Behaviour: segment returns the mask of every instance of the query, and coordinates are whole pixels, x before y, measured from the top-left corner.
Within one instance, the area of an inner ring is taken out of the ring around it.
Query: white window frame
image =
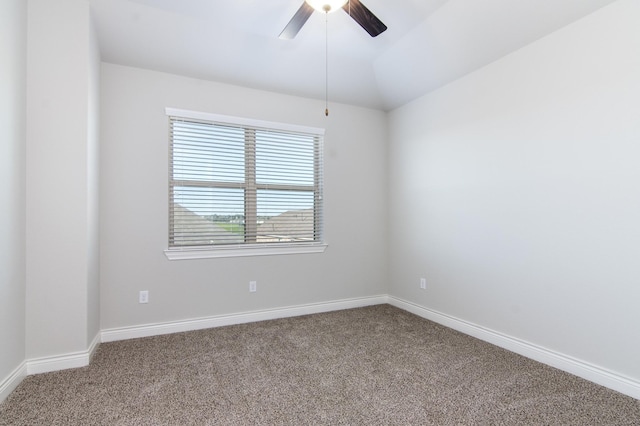
[[[253,244],[249,243],[215,246],[179,247],[167,248],[164,252],[168,260],[181,260],[211,258],[220,258],[250,256],[281,255],[319,253],[323,253],[328,245],[324,241],[323,232],[320,228],[320,241],[304,243],[299,242],[293,243],[265,243]],[[295,132],[315,135],[324,138],[325,129],[303,126],[237,117],[186,110],[171,108],[165,108],[166,115],[170,117],[176,117],[222,123],[241,126],[264,128],[287,132]]]

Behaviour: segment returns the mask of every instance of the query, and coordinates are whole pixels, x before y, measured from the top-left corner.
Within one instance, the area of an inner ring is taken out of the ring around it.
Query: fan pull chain
[[[328,63],[328,10],[325,13],[325,116],[329,116],[328,101],[328,72],[329,68]]]

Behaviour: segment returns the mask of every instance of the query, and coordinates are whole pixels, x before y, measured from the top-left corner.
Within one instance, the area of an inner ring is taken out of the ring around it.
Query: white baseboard
[[[44,373],[61,370],[88,366],[92,357],[100,343],[100,334],[97,334],[87,350],[63,355],[32,359],[26,360],[26,369],[28,375]]]
[[[0,402],[4,400],[19,384],[26,375],[87,366],[100,342],[107,342],[210,328],[334,311],[388,303],[396,307],[503,348],[635,398],[640,400],[640,382],[600,367],[542,347],[418,305],[393,296],[380,295],[370,297],[349,299],[322,303],[301,305],[265,310],[178,321],[102,330],[91,344],[88,350],[64,355],[28,360],[24,362],[10,375],[0,383]]]
[[[6,399],[9,395],[22,381],[26,377],[27,373],[27,368],[26,363],[24,360],[9,376],[0,382],[0,403]]]
[[[272,309],[239,313],[171,322],[160,323],[129,327],[106,329],[101,332],[101,342],[107,342],[189,331],[246,323],[283,318],[355,308],[388,303],[388,299],[386,295],[368,297],[313,304],[308,304]]]
[[[394,306],[445,326],[537,361],[614,390],[640,400],[640,382],[592,364],[574,358],[486,328],[415,304],[392,296],[388,296],[388,303]]]

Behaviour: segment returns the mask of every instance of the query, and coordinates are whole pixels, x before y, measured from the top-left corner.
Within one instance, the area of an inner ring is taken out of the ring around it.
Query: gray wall
[[[25,358],[25,186],[26,77],[26,3],[22,0],[0,1],[0,192],[3,198],[0,207],[0,383],[20,366]]]
[[[156,323],[386,294],[387,289],[386,116],[383,112],[336,104],[330,106],[331,115],[324,117],[324,102],[287,96],[104,63],[102,68],[101,201],[101,327],[107,329]],[[323,254],[315,254],[169,261],[162,251],[167,248],[168,206],[168,121],[165,111],[166,106],[183,109],[325,128],[325,234],[328,247]],[[149,304],[138,304],[139,290],[149,290]],[[258,291],[250,294],[247,287],[251,279],[257,281]]]
[[[99,318],[98,294],[99,288],[98,257],[98,168],[98,101],[99,60],[98,47],[92,34],[89,4],[86,0],[31,0],[28,4],[27,87],[27,122],[26,227],[27,290],[26,307],[27,358],[32,359],[56,356],[85,351],[98,336]]]
[[[100,287],[99,283],[100,213],[99,209],[100,193],[100,118],[101,62],[99,45],[93,22],[89,15],[89,52],[88,56],[89,68],[88,74],[87,127],[87,188],[87,256],[87,319],[86,338],[89,345],[100,334]]]
[[[640,381],[640,341],[637,337],[640,320],[640,221],[640,120],[640,1],[620,0],[480,70],[390,113],[390,255],[391,294],[413,303],[534,344]],[[420,276],[427,278],[427,291],[418,289]]]

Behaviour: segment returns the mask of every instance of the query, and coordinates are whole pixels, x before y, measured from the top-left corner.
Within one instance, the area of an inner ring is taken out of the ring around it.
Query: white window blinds
[[[220,120],[202,118],[204,114],[170,115],[169,208],[169,248],[181,248],[211,246],[318,243],[322,241],[322,133],[314,129],[302,131],[294,126],[279,126],[275,124],[224,117]]]

